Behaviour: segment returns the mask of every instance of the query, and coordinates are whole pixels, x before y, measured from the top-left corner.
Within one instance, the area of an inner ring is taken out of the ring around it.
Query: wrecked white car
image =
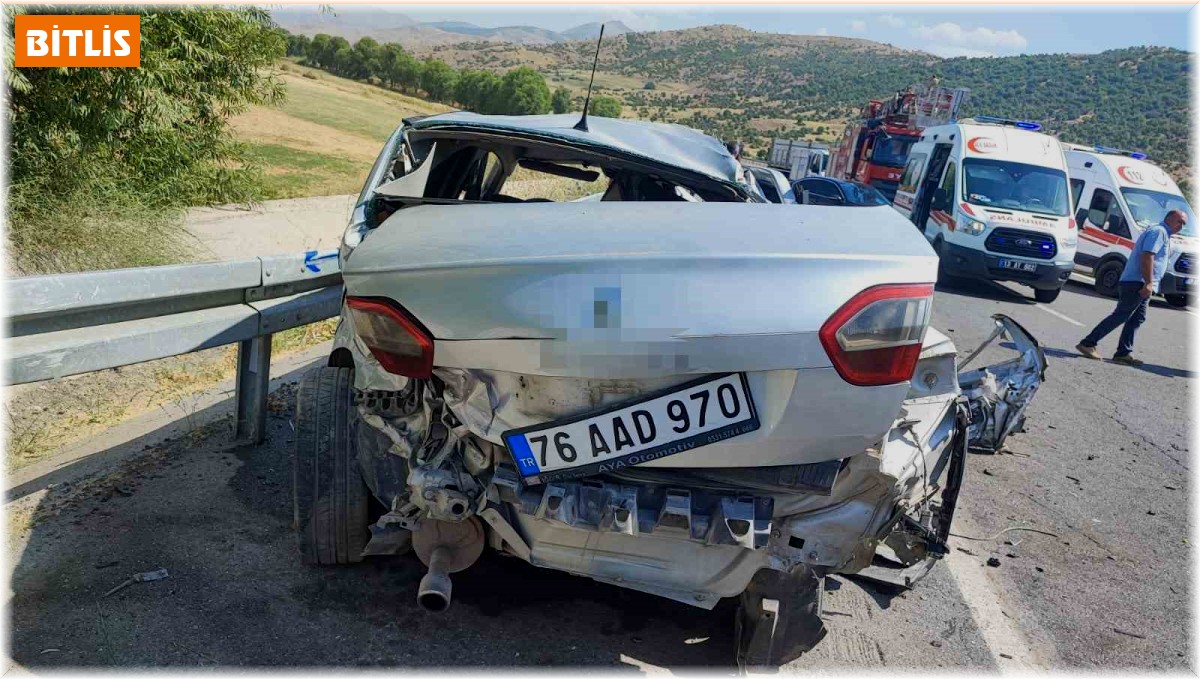
[[[294,508],[301,555],[309,563],[341,564],[412,549],[429,569],[419,588],[418,605],[437,612],[451,603],[451,573],[470,567],[485,546],[533,563],[710,609],[723,597],[739,597],[738,653],[741,664],[779,665],[813,647],[826,633],[819,615],[823,577],[857,572],[909,586],[943,554],[969,446],[996,449],[1021,423],[1024,407],[1042,380],[1045,360],[1034,339],[1006,317],[995,321],[1019,355],[1001,366],[973,373],[962,392],[953,343],[928,326],[938,259],[923,238],[890,209],[763,204],[739,178],[736,163],[719,142],[686,127],[621,120],[551,116],[509,117],[451,113],[407,121],[390,139],[371,172],[341,247],[346,298],[329,365],[305,377],[298,395]]]

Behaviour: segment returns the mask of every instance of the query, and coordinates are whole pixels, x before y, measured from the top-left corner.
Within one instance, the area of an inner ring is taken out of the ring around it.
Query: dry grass
[[[62,448],[95,435],[143,413],[160,409],[189,421],[196,411],[200,396],[205,390],[233,376],[236,370],[236,347],[229,346],[125,367],[10,388],[5,406],[8,441],[6,462],[9,473],[57,453]],[[272,341],[272,355],[279,356],[308,348],[332,338],[338,320],[334,318],[274,334]]]
[[[446,111],[450,108],[373,85],[337,77],[290,61],[279,63],[279,77],[287,88],[287,98],[279,108],[255,107],[230,121],[235,136],[249,145],[250,155],[266,172],[266,198],[273,199],[354,193],[360,189],[366,174],[384,142],[405,117]]]
[[[522,199],[543,198],[558,202],[569,201],[604,191],[608,185],[608,179],[602,174],[595,182],[585,182],[568,178],[555,176],[522,168],[518,168],[507,180],[503,188],[503,194]]]

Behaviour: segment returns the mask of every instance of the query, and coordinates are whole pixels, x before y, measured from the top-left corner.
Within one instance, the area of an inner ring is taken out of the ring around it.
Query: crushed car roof
[[[719,141],[694,129],[679,125],[589,116],[587,132],[574,129],[580,118],[580,114],[514,116],[484,115],[466,112],[451,112],[408,121],[410,130],[462,129],[513,133],[542,137],[602,151],[606,149],[702,174],[721,181],[737,184],[737,163]]]

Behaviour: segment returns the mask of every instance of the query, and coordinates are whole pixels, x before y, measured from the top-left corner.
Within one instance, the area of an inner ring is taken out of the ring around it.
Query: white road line
[[[984,570],[985,566],[952,548],[944,560],[963,598],[995,664],[1003,672],[1023,672],[1046,669],[1012,619],[1007,615]]]
[[[1078,327],[1086,327],[1084,324],[1072,318],[1039,303],[1037,307],[1048,313],[1061,319]]]

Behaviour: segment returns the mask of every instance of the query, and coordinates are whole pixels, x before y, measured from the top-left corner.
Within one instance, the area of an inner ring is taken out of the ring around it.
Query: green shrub
[[[220,202],[246,202],[258,197],[262,173],[244,158],[242,145],[229,141],[226,119],[253,104],[272,104],[282,99],[283,87],[267,70],[285,51],[286,40],[272,25],[268,14],[256,8],[170,7],[105,7],[110,14],[141,14],[141,68],[12,68],[12,51],[7,52],[10,128],[9,234],[15,268],[27,272],[145,264],[171,257],[177,245],[166,225],[184,206]],[[6,31],[12,41],[12,17],[17,13],[97,13],[97,7],[52,7],[29,11],[5,7]]]

